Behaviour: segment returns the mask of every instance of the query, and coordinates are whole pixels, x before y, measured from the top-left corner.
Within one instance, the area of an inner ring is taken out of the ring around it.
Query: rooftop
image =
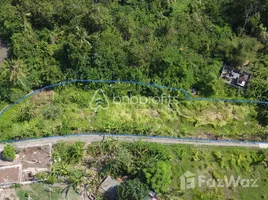
[[[246,88],[250,78],[250,74],[246,72],[243,72],[234,68],[230,66],[224,65],[222,69],[221,76],[221,77],[224,81],[226,83],[233,86],[237,87],[241,87],[245,89]]]

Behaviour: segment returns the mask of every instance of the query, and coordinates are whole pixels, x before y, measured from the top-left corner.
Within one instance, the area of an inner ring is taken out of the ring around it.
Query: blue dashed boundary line
[[[220,102],[241,103],[263,104],[268,106],[268,101],[248,100],[223,99],[211,98],[191,98],[185,89],[174,88],[172,87],[163,86],[156,84],[151,84],[140,82],[131,81],[117,80],[70,80],[50,85],[37,90],[30,93],[24,96],[12,104],[3,109],[0,114],[0,119],[3,115],[3,114],[13,107],[18,104],[25,99],[36,94],[48,89],[67,84],[74,83],[123,83],[141,85],[149,87],[153,87],[161,89],[165,89],[175,91],[180,91],[185,94],[186,100],[195,101],[216,101]],[[268,144],[268,143],[264,142],[249,141],[227,140],[210,140],[194,138],[180,138],[164,136],[152,136],[144,135],[122,134],[116,134],[94,133],[82,133],[80,134],[69,134],[62,136],[56,136],[42,137],[45,138],[55,138],[75,136],[83,136],[87,135],[98,136],[116,137],[120,136],[125,137],[137,137],[137,138],[141,137],[151,139],[155,138],[164,139],[172,139],[180,141],[187,141],[205,143],[212,143],[210,142],[218,143],[222,143],[253,144],[257,145],[262,144]],[[4,142],[10,143],[22,141],[33,140],[38,140],[42,138],[29,138],[27,139],[17,140],[13,140],[1,141],[1,143],[6,143]]]
[[[37,90],[30,93],[24,96],[12,104],[3,109],[0,114],[1,118],[5,112],[6,112],[14,106],[18,104],[25,99],[38,93],[51,88],[72,83],[123,83],[141,85],[149,87],[153,87],[161,89],[165,89],[175,91],[180,91],[184,93],[185,95],[186,100],[195,101],[216,101],[220,102],[241,103],[245,103],[260,104],[264,104],[268,106],[268,101],[248,100],[243,99],[239,100],[233,99],[203,98],[194,98],[190,97],[186,90],[182,88],[181,89],[177,88],[170,87],[158,85],[159,84],[150,84],[142,82],[131,81],[119,80],[68,80],[70,81],[66,81],[55,84],[49,85]]]

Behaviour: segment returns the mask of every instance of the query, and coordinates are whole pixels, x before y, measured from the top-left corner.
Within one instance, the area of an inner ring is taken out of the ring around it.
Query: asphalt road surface
[[[201,146],[199,145],[216,146],[237,147],[260,148],[268,148],[268,143],[260,142],[255,142],[235,141],[213,140],[186,139],[182,139],[176,138],[145,136],[123,135],[117,135],[99,134],[101,135],[95,134],[76,134],[78,135],[61,136],[45,137],[47,138],[30,139],[18,141],[12,143],[15,147],[22,148],[29,146],[35,146],[42,145],[50,143],[54,144],[60,141],[70,142],[77,141],[83,141],[88,143],[95,142],[101,142],[104,138],[111,137],[120,141],[129,141],[127,142],[139,141],[137,140],[152,142],[164,144],[183,144]],[[4,148],[5,143],[0,143],[0,150]]]

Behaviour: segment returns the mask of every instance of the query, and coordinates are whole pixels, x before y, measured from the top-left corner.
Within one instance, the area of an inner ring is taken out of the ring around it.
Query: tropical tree
[[[264,47],[258,42],[256,38],[253,38],[245,36],[243,37],[234,37],[230,40],[222,40],[222,42],[220,46],[219,47],[220,51],[224,54],[226,61],[234,65],[235,66],[239,66],[246,65],[250,62],[252,62],[256,61],[257,57],[257,52]]]
[[[98,185],[98,181],[97,180],[90,171],[76,170],[70,170],[66,180],[67,186],[61,191],[64,192],[65,192],[66,196],[71,188],[78,194],[81,196],[87,197],[90,199],[95,199],[96,191],[97,191],[95,186]]]
[[[78,194],[81,194],[81,188],[83,187],[84,179],[85,179],[84,172],[80,170],[74,170],[76,171],[71,171],[68,177],[67,178],[67,186],[61,191],[66,193],[66,197],[68,193],[71,188]]]
[[[25,88],[26,86],[24,82],[23,83],[23,78],[27,78],[26,77],[24,73],[24,68],[25,68],[24,64],[22,60],[15,60],[11,59],[13,60],[6,60],[5,63],[5,71],[4,69],[2,73],[5,73],[11,83],[12,81],[13,85],[16,81],[19,81]]]

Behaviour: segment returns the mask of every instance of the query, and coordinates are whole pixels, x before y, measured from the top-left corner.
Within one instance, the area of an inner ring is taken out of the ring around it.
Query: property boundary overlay
[[[163,86],[156,84],[151,84],[140,82],[133,81],[115,80],[70,80],[68,81],[61,82],[54,84],[50,85],[34,91],[24,96],[18,100],[14,103],[7,106],[0,112],[0,119],[4,114],[4,113],[27,98],[48,89],[72,83],[121,83],[141,85],[149,87],[153,87],[157,88],[183,92],[185,94],[186,100],[193,101],[216,101],[220,102],[241,103],[263,104],[268,106],[268,101],[251,100],[241,99],[224,99],[218,98],[220,99],[214,98],[194,98],[189,95],[185,89],[181,88],[182,89],[171,87]],[[77,136],[75,137],[86,135],[98,136],[123,137],[141,138],[150,139],[165,139],[189,142],[200,144],[205,143],[216,143],[221,144],[219,143],[246,144],[257,145],[261,144],[264,145],[268,145],[268,142],[247,141],[231,140],[210,140],[194,138],[180,138],[164,136],[155,136],[141,135],[119,134],[95,133],[83,133],[79,134],[69,134],[62,136],[58,136],[42,137],[45,138],[55,138],[60,137]],[[29,140],[40,140],[43,138],[28,138],[30,139],[14,140],[0,141],[0,143],[11,143]]]
[[[268,101],[251,100],[243,99],[233,99],[213,98],[195,98],[191,97],[185,89],[181,88],[177,88],[165,86],[163,86],[156,84],[152,84],[141,82],[132,81],[120,80],[71,80],[67,81],[61,82],[54,84],[53,84],[31,92],[21,98],[14,103],[7,106],[0,112],[0,119],[4,114],[6,112],[13,107],[18,104],[22,101],[27,98],[43,91],[47,89],[50,89],[55,87],[64,85],[72,83],[122,83],[131,84],[142,85],[148,87],[153,87],[161,89],[165,89],[175,91],[179,91],[184,93],[186,100],[193,101],[216,101],[220,102],[239,103],[245,103],[260,104],[264,104],[268,106]]]

